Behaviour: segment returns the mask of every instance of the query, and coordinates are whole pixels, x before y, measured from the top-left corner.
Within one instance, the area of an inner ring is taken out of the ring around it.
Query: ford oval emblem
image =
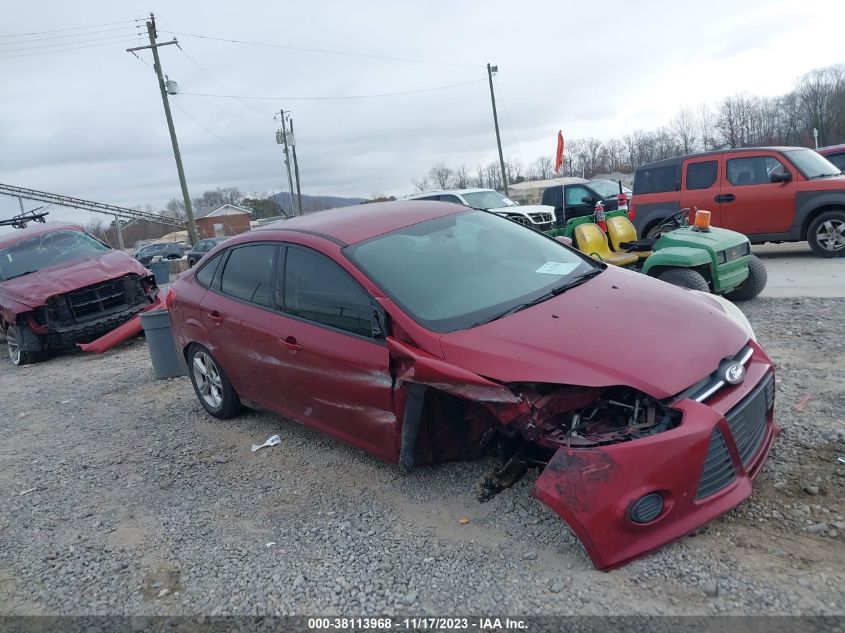
[[[743,381],[745,374],[745,369],[743,365],[735,362],[730,364],[725,368],[724,377],[727,383],[734,385],[741,383]]]

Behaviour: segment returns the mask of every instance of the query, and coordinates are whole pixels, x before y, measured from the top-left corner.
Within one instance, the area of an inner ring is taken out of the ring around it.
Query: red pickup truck
[[[815,151],[797,147],[765,147],[721,150],[668,159],[638,167],[634,178],[632,207],[635,225],[643,236],[655,231],[661,222],[682,208],[695,207],[712,211],[712,224],[747,234],[752,243],[806,241],[818,256],[829,257],[845,255],[845,178],[839,168]]]

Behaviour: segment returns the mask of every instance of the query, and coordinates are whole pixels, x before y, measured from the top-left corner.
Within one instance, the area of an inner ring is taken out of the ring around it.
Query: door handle
[[[718,203],[727,203],[731,202],[735,200],[735,194],[721,194],[715,196],[714,201]]]
[[[289,336],[283,339],[281,338],[278,339],[280,344],[287,349],[293,351],[297,351],[302,350],[302,345],[298,343],[294,336]]]
[[[220,313],[215,310],[208,314],[209,318],[217,325],[220,325],[224,320],[224,318]]]

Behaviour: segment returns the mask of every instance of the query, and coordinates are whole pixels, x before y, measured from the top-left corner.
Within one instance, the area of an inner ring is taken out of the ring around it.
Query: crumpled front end
[[[701,403],[687,397],[670,405],[683,416],[677,428],[634,441],[593,448],[560,447],[535,483],[532,494],[559,514],[580,538],[596,567],[602,569],[615,567],[687,534],[736,506],[750,495],[752,481],[759,471],[779,430],[774,421],[774,372],[767,359],[757,358],[750,363],[743,385],[728,388]]]
[[[628,386],[582,386],[541,383],[498,383],[388,339],[392,357],[396,362],[396,384],[405,406],[398,463],[405,471],[422,460],[421,443],[429,448],[425,461],[454,458],[495,443],[505,446],[505,466],[478,485],[479,499],[486,500],[513,483],[531,466],[543,468],[531,492],[563,518],[581,540],[597,569],[612,568],[686,535],[737,505],[751,493],[751,481],[757,475],[779,430],[773,421],[774,370],[766,354],[752,341],[715,371],[680,395],[660,400]],[[723,370],[739,363],[744,378],[734,385],[724,381]],[[461,404],[442,411],[431,405],[435,393]],[[452,429],[458,426],[466,430],[459,436],[453,432],[437,434],[437,428]],[[445,438],[440,445],[426,437]],[[459,451],[449,444],[462,443]]]

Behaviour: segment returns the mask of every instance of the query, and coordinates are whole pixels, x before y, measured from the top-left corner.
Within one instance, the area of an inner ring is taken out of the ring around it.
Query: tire
[[[657,275],[656,278],[673,285],[703,292],[710,292],[710,288],[706,279],[698,272],[694,270],[686,268],[670,268],[664,270]]]
[[[665,217],[664,219],[660,219],[648,227],[643,237],[654,239],[658,238],[661,232],[661,224],[665,221]]]
[[[33,364],[46,360],[47,356],[46,352],[42,351],[25,351],[20,349],[19,342],[22,337],[22,332],[29,329],[27,325],[22,325],[10,324],[6,331],[6,341],[8,353],[13,365],[18,366]]]
[[[734,290],[724,295],[729,299],[733,301],[747,301],[752,299],[759,295],[765,287],[767,282],[767,269],[761,260],[756,256],[752,255],[748,265],[749,269],[749,274],[747,279],[739,286]]]
[[[807,240],[810,247],[816,255],[826,258],[836,257],[845,255],[845,210],[836,210],[822,213],[810,223],[807,233]]]
[[[193,344],[189,347],[187,360],[191,381],[199,401],[208,413],[217,418],[224,419],[233,417],[241,411],[242,407],[239,397],[223,369],[213,357],[208,349],[198,344]]]

